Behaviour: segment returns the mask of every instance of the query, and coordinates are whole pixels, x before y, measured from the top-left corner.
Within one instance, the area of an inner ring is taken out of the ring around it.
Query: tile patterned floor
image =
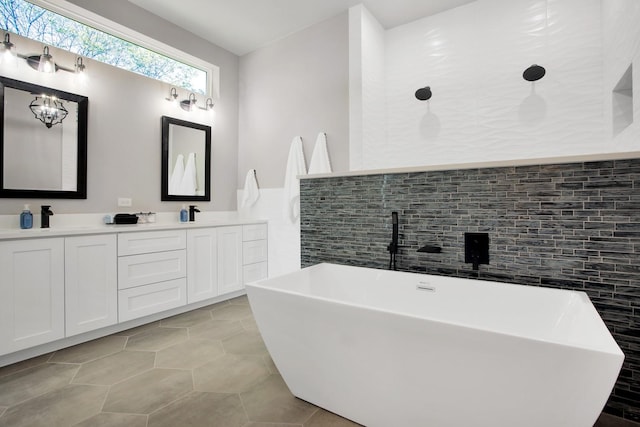
[[[201,427],[355,427],[359,425],[291,396],[270,358],[258,331],[246,297],[235,299],[193,311],[12,365],[0,369],[0,427],[68,427],[164,427],[186,426]],[[633,427],[617,418],[603,415],[595,427]]]
[[[138,427],[186,426],[201,427],[352,427],[356,424],[293,397],[278,373],[262,341],[246,298],[240,297],[52,353],[0,369],[0,427],[39,427],[106,427],[115,426]]]

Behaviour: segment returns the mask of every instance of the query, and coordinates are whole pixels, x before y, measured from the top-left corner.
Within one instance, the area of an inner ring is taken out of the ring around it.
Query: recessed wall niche
[[[622,76],[615,87],[612,92],[612,101],[613,135],[614,137],[622,132],[626,128],[633,123],[633,92],[632,63]]]

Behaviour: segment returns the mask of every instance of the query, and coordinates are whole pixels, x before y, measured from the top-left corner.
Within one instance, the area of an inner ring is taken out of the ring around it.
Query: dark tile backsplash
[[[606,412],[640,422],[640,159],[597,162],[455,170],[311,179],[301,180],[301,256],[303,267],[322,262],[329,262],[378,268],[389,268],[387,246],[391,240],[391,212],[398,211],[400,246],[397,262],[398,270],[430,273],[586,291],[626,356],[623,369],[606,408]],[[464,263],[464,232],[487,232],[490,238],[490,263],[473,272],[471,264]],[[417,249],[427,244],[442,247],[442,253],[417,253]]]

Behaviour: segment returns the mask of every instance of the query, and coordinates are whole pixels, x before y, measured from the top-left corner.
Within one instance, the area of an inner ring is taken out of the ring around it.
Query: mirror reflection
[[[162,171],[162,200],[176,200],[187,201],[210,200],[210,140],[211,130],[210,126],[202,125],[169,117],[163,115],[162,122],[162,142],[163,146]]]
[[[86,123],[88,98],[28,83],[0,77],[2,102],[2,116],[0,138],[0,197],[79,198],[86,198]]]

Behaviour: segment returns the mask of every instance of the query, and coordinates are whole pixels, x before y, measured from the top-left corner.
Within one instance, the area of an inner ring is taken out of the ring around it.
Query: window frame
[[[65,0],[24,0],[30,3],[83,24],[165,56],[192,67],[205,71],[207,78],[206,87],[207,97],[211,97],[214,101],[220,99],[219,67],[176,48],[145,35],[130,28],[110,20],[95,13],[82,8]],[[190,92],[190,89],[168,83],[162,82],[168,85],[175,86]]]

